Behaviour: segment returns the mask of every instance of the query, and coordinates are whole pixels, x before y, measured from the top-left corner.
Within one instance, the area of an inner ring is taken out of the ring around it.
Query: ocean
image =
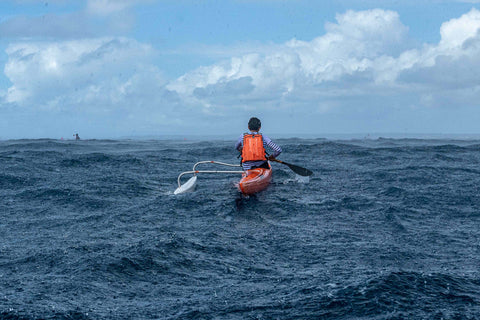
[[[309,180],[300,179],[286,166],[273,162],[273,182],[265,191],[248,198],[242,197],[234,186],[240,175],[200,174],[196,192],[173,196],[179,173],[190,170],[198,160],[215,160],[235,164],[239,162],[231,140],[12,140],[0,141],[0,319],[373,319],[480,319],[480,140],[416,139],[375,139],[339,140],[290,138],[275,140],[285,150],[278,159],[310,169],[315,173]],[[201,169],[224,169],[205,165]]]

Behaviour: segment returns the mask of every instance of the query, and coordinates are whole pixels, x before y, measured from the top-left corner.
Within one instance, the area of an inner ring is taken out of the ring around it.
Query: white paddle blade
[[[184,184],[179,187],[174,191],[174,195],[190,192],[193,192],[195,189],[197,180],[197,176],[193,176]]]

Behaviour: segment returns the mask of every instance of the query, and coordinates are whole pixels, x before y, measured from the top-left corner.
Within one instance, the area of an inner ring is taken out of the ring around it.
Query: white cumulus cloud
[[[441,104],[444,99],[443,90],[448,87],[459,95],[465,95],[465,90],[454,91],[460,88],[480,86],[480,81],[477,70],[480,65],[480,11],[473,9],[459,18],[445,22],[440,29],[441,39],[438,44],[413,47],[408,35],[408,27],[403,25],[398,14],[389,10],[375,9],[357,12],[351,11],[336,16],[336,23],[326,23],[326,34],[309,41],[291,40],[281,45],[273,46],[271,52],[251,53],[235,57],[210,66],[201,67],[171,82],[167,88],[177,91],[184,99],[197,102],[210,110],[215,107],[222,108],[227,104],[232,107],[242,107],[254,105],[259,107],[274,106],[280,109],[311,105],[313,109],[330,110],[346,97],[355,96],[360,104],[363,98],[370,100],[375,96],[384,97],[390,93],[394,103],[396,97],[411,93],[409,102],[403,98],[395,101],[410,105],[422,104],[427,95],[429,105]],[[236,87],[241,84],[242,91]],[[424,83],[419,88],[417,83]]]
[[[473,9],[468,13],[463,15],[457,19],[453,19],[447,22],[443,23],[440,30],[441,38],[440,46],[447,48],[452,48],[461,46],[466,40],[471,39],[477,37],[480,29],[480,13],[477,9]]]
[[[6,102],[16,104],[20,106],[40,106],[44,108],[100,108],[109,109],[124,98],[132,87],[139,86],[135,89],[143,89],[145,82],[161,85],[163,81],[159,72],[149,62],[153,49],[149,46],[130,39],[122,38],[101,38],[55,42],[26,42],[11,44],[6,51],[9,57],[4,70],[5,74],[13,84],[4,98]],[[144,81],[143,77],[147,77],[148,81]]]
[[[317,86],[323,83],[332,81],[341,82],[344,77],[355,78],[360,82],[373,81],[377,78],[390,78],[384,74],[392,71],[377,67],[377,60],[382,62],[382,66],[396,63],[389,55],[399,54],[405,45],[408,29],[401,22],[397,13],[390,11],[376,9],[359,12],[349,11],[344,14],[337,15],[337,23],[328,23],[326,27],[327,33],[310,41],[301,41],[294,39],[281,46],[275,46],[270,53],[249,54],[237,57],[209,67],[202,67],[181,77],[170,84],[169,88],[187,96],[202,88],[208,87],[210,92],[215,92],[214,85],[224,88],[226,84],[239,79],[248,77],[254,87],[244,99],[253,99],[280,100],[295,92],[305,90],[310,94],[315,91],[320,95],[329,94]],[[205,98],[209,106],[215,103],[215,96],[212,94]],[[220,99],[219,104],[224,103]]]

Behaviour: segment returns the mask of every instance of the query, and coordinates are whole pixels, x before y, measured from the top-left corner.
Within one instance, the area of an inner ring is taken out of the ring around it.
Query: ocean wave
[[[249,197],[242,196],[235,185],[241,175],[198,174],[197,191],[173,196],[179,173],[192,169],[195,162],[208,159],[238,164],[233,141],[88,140],[76,141],[41,140],[1,141],[0,170],[0,319],[362,319],[480,319],[479,245],[480,199],[478,193],[479,141],[400,139],[356,140],[278,139],[284,151],[278,158],[314,171],[307,184],[296,180],[294,172],[284,165],[273,162],[273,182],[265,191]]]

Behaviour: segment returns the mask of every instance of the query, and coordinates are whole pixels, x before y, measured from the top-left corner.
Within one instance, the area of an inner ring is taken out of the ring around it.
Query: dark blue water
[[[283,148],[282,160],[304,166],[315,172],[309,183],[299,182],[287,166],[274,163],[274,182],[266,191],[248,199],[241,199],[234,186],[239,176],[202,175],[195,193],[173,196],[178,174],[191,168],[199,160],[214,160],[237,163],[232,141],[77,141],[29,140],[0,142],[0,319],[480,319],[480,141],[418,140],[380,140],[339,141],[286,139],[277,141]]]

